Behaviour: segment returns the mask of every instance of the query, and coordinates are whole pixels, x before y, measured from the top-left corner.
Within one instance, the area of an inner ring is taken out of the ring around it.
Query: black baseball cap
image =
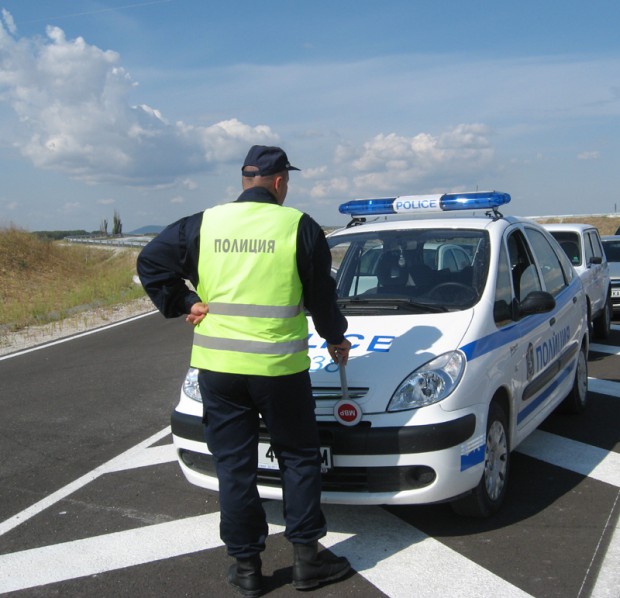
[[[290,164],[286,154],[280,147],[253,145],[250,149],[245,159],[242,169],[243,176],[269,176],[283,171],[300,170]],[[258,168],[258,170],[245,172],[244,169],[249,166]]]

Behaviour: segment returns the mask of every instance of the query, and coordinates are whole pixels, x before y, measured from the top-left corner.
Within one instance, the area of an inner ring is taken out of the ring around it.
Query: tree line
[[[121,236],[123,227],[121,218],[119,212],[114,210],[113,221],[111,233],[108,232],[108,219],[103,219],[100,224],[99,230],[91,231],[90,232],[82,229],[78,230],[67,230],[45,231],[34,231],[32,234],[42,239],[53,240],[60,240],[69,237],[92,236],[100,235],[107,236]]]

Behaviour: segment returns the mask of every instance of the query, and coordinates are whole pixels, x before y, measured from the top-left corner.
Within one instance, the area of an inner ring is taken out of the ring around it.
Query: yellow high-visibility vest
[[[208,304],[209,314],[195,327],[191,359],[192,367],[221,372],[273,376],[293,374],[309,368],[308,345],[308,324],[303,308],[302,286],[296,263],[297,229],[302,213],[295,209],[274,204],[254,202],[234,202],[205,210],[201,226],[198,270],[199,280],[197,291],[202,301]]]

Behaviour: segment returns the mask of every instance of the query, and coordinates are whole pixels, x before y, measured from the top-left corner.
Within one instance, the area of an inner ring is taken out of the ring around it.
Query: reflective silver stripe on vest
[[[262,318],[292,318],[300,314],[302,310],[301,305],[293,306],[276,306],[245,304],[237,304],[217,302],[209,302],[208,307],[209,313],[216,315],[253,317]]]
[[[208,349],[223,350],[247,353],[262,354],[287,355],[308,350],[308,338],[292,341],[276,343],[272,343],[260,341],[244,340],[210,337],[195,332],[194,337],[194,345]]]

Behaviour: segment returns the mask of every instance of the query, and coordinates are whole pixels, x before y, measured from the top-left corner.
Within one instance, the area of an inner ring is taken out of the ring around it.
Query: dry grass
[[[0,327],[13,331],[29,326],[61,320],[83,309],[126,302],[145,295],[141,286],[134,283],[136,251],[126,249],[114,251],[93,247],[67,245],[60,242],[45,241],[27,232],[14,228],[0,229]]]
[[[60,321],[69,316],[89,308],[121,304],[145,296],[141,286],[134,283],[136,250],[126,249],[113,251],[96,247],[66,245],[60,242],[45,241],[27,232],[14,228],[0,229],[0,330],[16,331],[26,327]],[[596,226],[602,235],[614,234],[620,225],[620,215],[536,219],[539,223],[566,222],[583,222]]]

